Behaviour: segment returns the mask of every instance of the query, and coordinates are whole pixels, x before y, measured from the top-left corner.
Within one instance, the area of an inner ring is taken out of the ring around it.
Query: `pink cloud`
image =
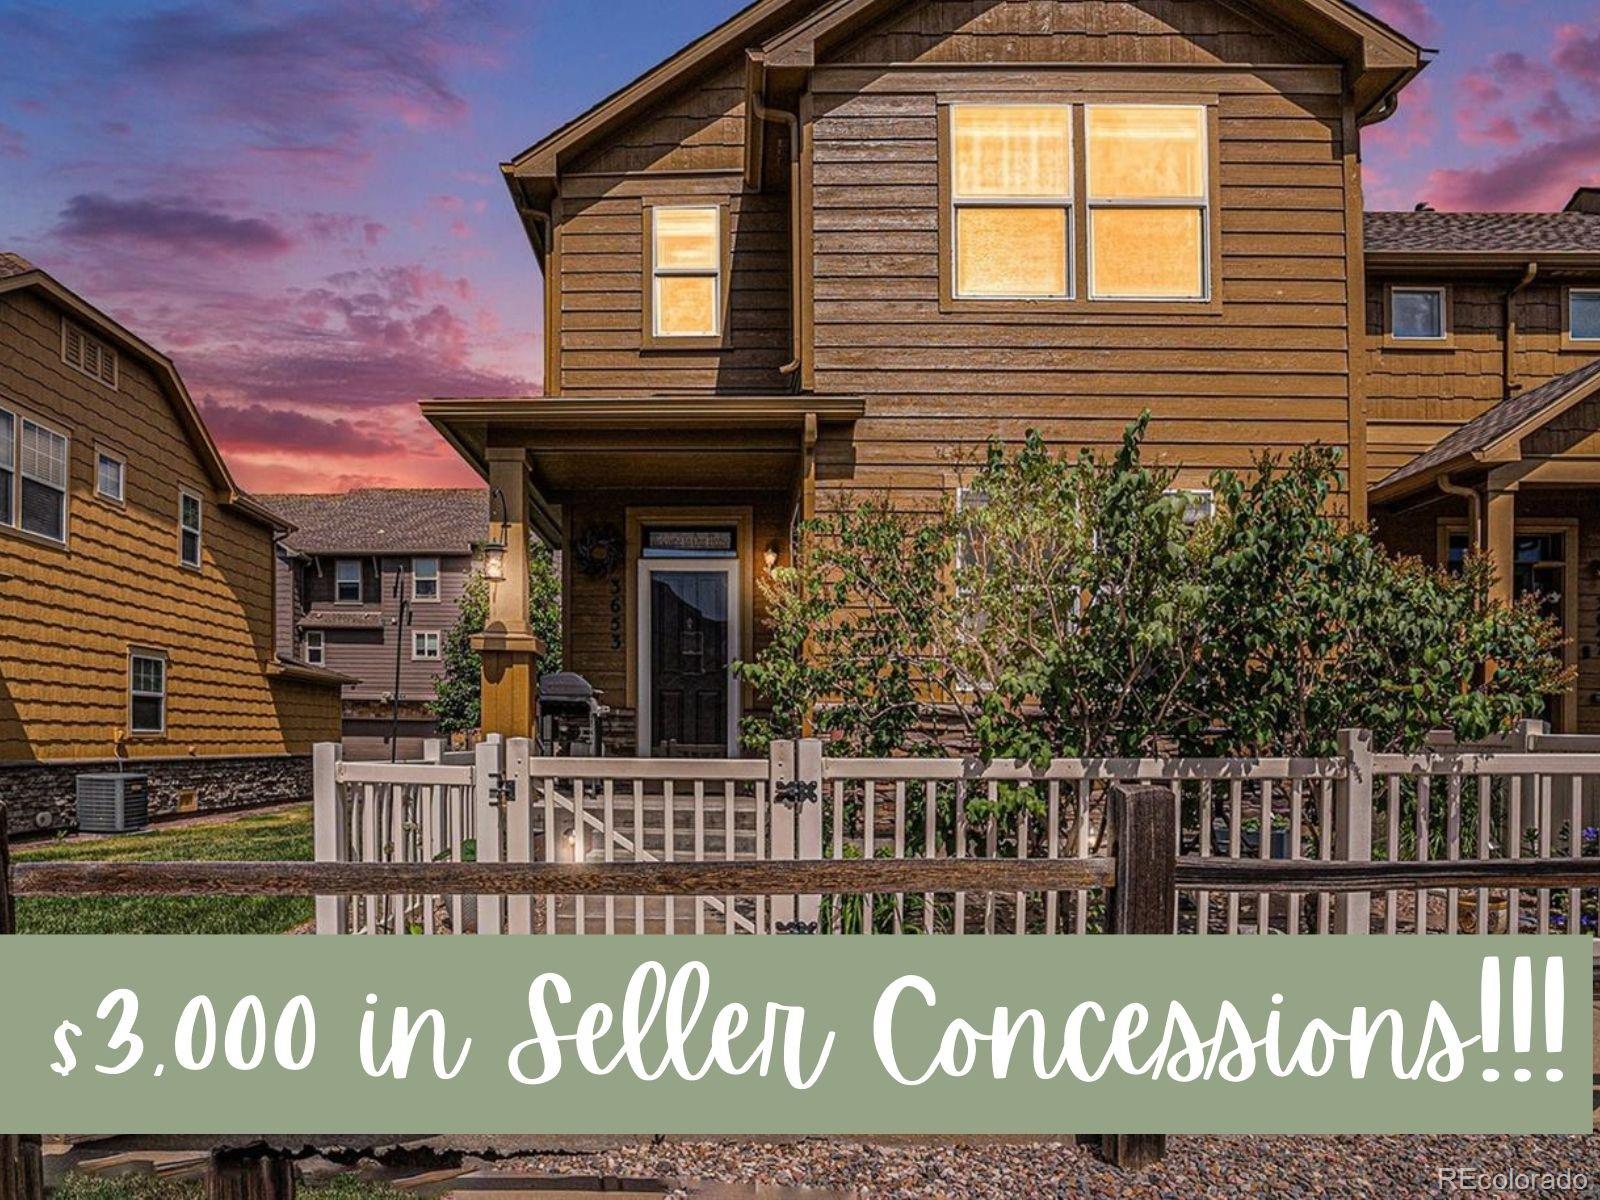
[[[1363,6],[1375,15],[1401,32],[1413,38],[1433,38],[1439,31],[1439,25],[1426,0],[1371,0]]]
[[[0,122],[0,158],[15,158],[19,159],[27,157],[27,153],[24,136],[22,131]]]
[[[1474,211],[1545,211],[1561,207],[1577,186],[1600,182],[1600,129],[1554,140],[1480,166],[1435,170],[1429,174],[1426,188],[1429,201],[1440,209]]]
[[[1552,59],[1557,68],[1574,78],[1591,90],[1600,92],[1600,31],[1592,32],[1578,25],[1568,24],[1556,29],[1556,47]]]

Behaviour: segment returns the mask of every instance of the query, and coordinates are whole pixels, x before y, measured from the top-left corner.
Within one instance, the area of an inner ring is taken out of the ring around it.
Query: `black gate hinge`
[[[795,808],[805,804],[819,803],[819,783],[814,780],[794,780],[777,784],[775,788],[774,802]]]

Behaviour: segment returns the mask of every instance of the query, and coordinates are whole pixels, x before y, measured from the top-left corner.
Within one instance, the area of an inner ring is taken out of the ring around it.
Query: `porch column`
[[[538,660],[545,648],[528,623],[529,590],[528,555],[530,532],[526,452],[524,448],[489,448],[490,539],[506,541],[504,579],[489,583],[489,608],[484,632],[472,640],[482,659],[481,731],[507,737],[534,737],[537,714]]]
[[[1508,605],[1513,601],[1516,503],[1516,484],[1496,478],[1497,472],[1491,474],[1486,485],[1483,508],[1481,545],[1490,558],[1496,574],[1490,598]]]

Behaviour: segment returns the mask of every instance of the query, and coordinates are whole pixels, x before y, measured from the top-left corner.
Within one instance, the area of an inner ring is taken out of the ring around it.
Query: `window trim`
[[[119,507],[126,507],[127,473],[127,457],[98,444],[95,449],[94,484],[94,494],[96,498],[106,503]],[[113,495],[104,491],[101,486],[101,477],[100,468],[103,460],[114,462],[118,468],[119,494]]]
[[[416,556],[411,559],[411,602],[423,604],[436,604],[441,602],[442,594],[442,560],[436,556]],[[418,585],[422,578],[417,569],[418,563],[429,562],[435,564],[432,579],[435,593],[431,596],[421,596],[418,591]]]
[[[1454,345],[1453,287],[1448,284],[1425,284],[1389,283],[1384,288],[1384,338],[1386,347],[1400,349],[1429,350],[1452,349]],[[1394,317],[1394,294],[1398,292],[1432,292],[1441,296],[1441,320],[1442,336],[1437,338],[1404,337],[1397,334]]]
[[[949,284],[953,302],[997,302],[1009,305],[1074,301],[1077,297],[1079,168],[1079,148],[1074,104],[1057,100],[1034,101],[1021,95],[1010,100],[954,100],[944,105],[939,116],[946,135],[941,139],[940,172],[946,179],[948,196],[941,196],[941,217],[949,222],[950,261]],[[1025,107],[1063,110],[1067,119],[1070,180],[1065,197],[1013,197],[991,196],[963,198],[956,194],[954,121],[957,108],[982,108]],[[963,208],[1037,208],[1060,212],[1066,224],[1064,292],[1056,295],[1004,294],[963,295],[958,291],[959,217]]]
[[[62,427],[29,414],[8,409],[14,417],[15,456],[14,461],[14,523],[8,528],[43,545],[64,548],[70,544],[71,506],[72,435]],[[25,426],[31,425],[64,440],[64,481],[60,490],[43,481],[25,475],[22,461],[21,444]],[[23,527],[22,485],[25,477],[45,487],[61,491],[62,536],[57,538]]]
[[[203,498],[193,489],[180,485],[178,491],[178,527],[177,550],[179,566],[192,571],[202,571],[204,559],[204,507]],[[192,529],[184,523],[184,499],[194,500],[196,506],[197,522]],[[196,559],[192,562],[185,557],[184,548],[185,534],[194,532],[196,543]]]
[[[78,373],[113,391],[120,391],[120,352],[103,338],[89,331],[85,325],[70,318],[64,312],[61,316],[61,331],[60,354],[62,363]],[[86,343],[92,342],[97,348],[97,353],[103,358],[108,355],[111,366],[111,380],[107,380],[100,374],[92,372],[80,363],[73,363],[68,356],[68,328],[76,330],[80,339]]]
[[[326,643],[324,630],[309,630],[305,632],[303,645],[304,653],[304,660],[307,664],[315,666],[326,666]],[[316,638],[316,658],[312,657],[312,638]]]
[[[6,469],[11,473],[10,494],[10,520],[0,521],[0,528],[20,533],[20,472],[18,460],[20,456],[20,426],[21,416],[10,404],[0,405],[0,413],[11,420],[11,432],[8,441],[11,458],[10,464]]]
[[[411,657],[413,662],[437,662],[442,660],[443,648],[442,631],[436,630],[412,630],[412,650]],[[419,649],[421,641],[426,638],[434,639],[436,649],[433,654],[422,654]]]
[[[1562,348],[1589,351],[1600,349],[1600,337],[1580,337],[1573,334],[1572,324],[1574,295],[1589,295],[1600,296],[1600,287],[1569,285],[1563,289],[1562,304]]]
[[[642,243],[641,248],[642,282],[641,335],[643,348],[659,350],[723,349],[727,346],[731,314],[730,309],[732,261],[731,256],[731,203],[712,199],[706,202],[660,204],[646,203],[642,205]],[[667,269],[659,272],[655,264],[655,213],[659,210],[688,210],[709,209],[716,211],[718,224],[719,263],[715,277],[717,281],[717,332],[711,335],[663,335],[656,332],[654,294],[657,275],[703,277],[708,273],[702,269]]]
[[[1185,498],[1186,508],[1183,518],[1185,526],[1193,526],[1215,518],[1217,510],[1215,489],[1206,486],[1194,487],[1175,486],[1165,489],[1164,495]]]
[[[1207,188],[1203,222],[1203,264],[1207,288],[1205,299],[1156,299],[1094,298],[1089,295],[1089,253],[1087,115],[1088,107],[1151,106],[1127,93],[1058,89],[1028,93],[982,91],[941,93],[936,97],[938,141],[939,306],[942,313],[1000,313],[1026,321],[1037,318],[1087,325],[1109,316],[1164,316],[1221,317],[1224,311],[1221,299],[1222,261],[1220,228],[1221,200],[1221,136],[1217,93],[1181,92],[1165,96],[1154,106],[1204,109],[1206,122]],[[954,293],[953,148],[950,107],[957,104],[1017,104],[1025,96],[1028,103],[1067,105],[1073,110],[1073,145],[1072,298],[966,298]]]
[[[365,604],[365,568],[362,558],[336,558],[335,562],[334,579],[334,601],[336,605],[357,606]],[[355,599],[342,599],[340,592],[342,582],[340,578],[340,567],[346,563],[354,564],[357,569],[356,587],[357,595]]]
[[[170,657],[166,652],[138,646],[130,646],[128,650],[128,678],[127,733],[130,738],[158,738],[167,736],[169,721],[170,674]],[[162,667],[162,690],[159,694],[150,692],[136,692],[134,686],[134,663],[140,659],[160,662]],[[158,696],[160,701],[161,721],[158,729],[136,729],[134,715],[134,700],[136,696]]]

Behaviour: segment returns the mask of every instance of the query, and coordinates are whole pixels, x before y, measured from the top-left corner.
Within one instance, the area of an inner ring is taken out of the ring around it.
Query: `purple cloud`
[[[122,241],[176,253],[215,257],[237,256],[257,258],[279,255],[291,249],[293,242],[280,228],[258,217],[234,217],[172,196],[122,200],[95,193],[72,196],[62,211],[56,234],[64,239],[85,242]]]
[[[14,158],[19,159],[27,157],[27,151],[22,131],[0,122],[0,158]]]
[[[208,426],[219,439],[234,448],[280,450],[286,446],[314,447],[320,453],[351,457],[382,457],[404,453],[407,447],[403,440],[392,435],[394,423],[370,421],[357,422],[341,417],[331,419],[293,408],[260,404],[232,405],[209,399],[202,406]]]
[[[1478,211],[1543,211],[1559,208],[1579,185],[1600,183],[1600,130],[1589,130],[1577,135],[1554,140],[1477,167],[1435,170],[1428,176],[1428,197],[1440,209]]]
[[[1415,38],[1431,38],[1438,34],[1439,26],[1426,0],[1370,0],[1366,7],[1376,16],[1408,36]]]
[[[1600,31],[1591,32],[1577,25],[1564,25],[1556,30],[1556,47],[1552,60],[1556,66],[1592,91],[1600,92]]]

